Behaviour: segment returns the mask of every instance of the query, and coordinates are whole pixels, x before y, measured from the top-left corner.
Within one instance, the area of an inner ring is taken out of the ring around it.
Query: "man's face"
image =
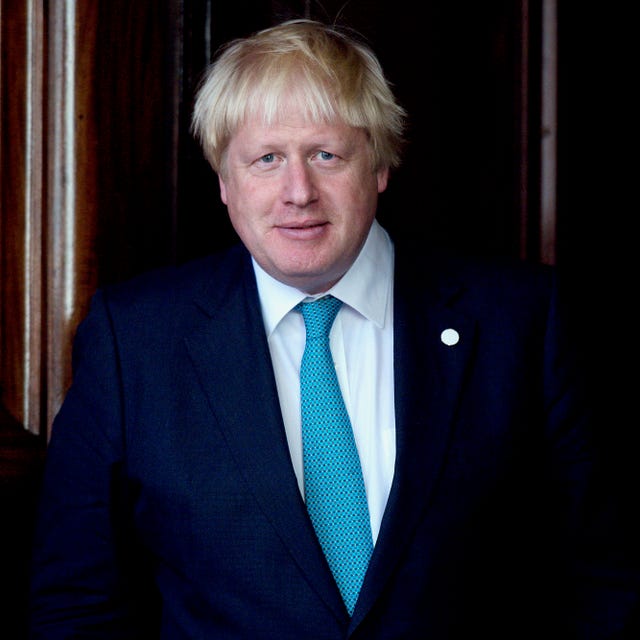
[[[324,292],[341,278],[354,261],[363,245],[375,216],[378,196],[387,186],[388,169],[372,171],[367,135],[361,130],[342,124],[310,124],[294,114],[283,122],[267,125],[256,119],[246,122],[233,136],[226,152],[224,170],[219,179],[222,199],[227,206],[231,222],[239,236],[260,266],[274,278],[309,293]]]

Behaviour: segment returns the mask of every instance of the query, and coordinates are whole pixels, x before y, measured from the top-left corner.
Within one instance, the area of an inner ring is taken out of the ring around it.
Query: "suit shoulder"
[[[116,332],[131,335],[150,333],[155,331],[170,332],[183,324],[191,317],[194,301],[213,296],[223,297],[228,294],[229,287],[237,286],[251,266],[246,250],[238,246],[224,252],[196,259],[180,265],[158,268],[138,275],[128,280],[104,286],[95,293],[92,299],[89,312],[83,323],[91,322],[92,317],[104,317]]]
[[[557,274],[554,267],[535,262],[504,256],[467,255],[450,251],[439,250],[429,252],[420,257],[416,256],[402,257],[398,260],[399,276],[413,288],[423,289],[446,297],[454,292],[476,295],[484,299],[499,299],[506,296],[511,299],[520,297],[526,299],[539,296],[547,297],[554,286]]]
[[[109,305],[123,309],[132,308],[175,306],[184,303],[190,303],[206,289],[213,286],[224,286],[227,279],[231,278],[233,273],[242,267],[246,261],[246,256],[241,247],[234,247],[224,252],[210,255],[181,264],[158,268],[138,275],[128,280],[106,286],[99,292]]]
[[[518,291],[530,293],[537,290],[541,292],[547,293],[552,285],[555,278],[555,268],[545,264],[528,261],[510,257],[499,256],[497,257],[460,257],[453,259],[449,267],[453,273],[466,282],[470,282],[479,287],[495,289],[496,291],[505,290],[512,294]]]

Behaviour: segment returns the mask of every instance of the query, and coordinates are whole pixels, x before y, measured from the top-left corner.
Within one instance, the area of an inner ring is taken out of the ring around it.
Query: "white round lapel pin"
[[[448,329],[443,330],[440,337],[443,344],[449,346],[453,346],[457,344],[460,339],[460,335],[456,330],[451,328],[446,328]]]

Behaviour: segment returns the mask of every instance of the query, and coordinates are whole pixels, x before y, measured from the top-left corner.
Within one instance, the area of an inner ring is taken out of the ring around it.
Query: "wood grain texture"
[[[43,299],[42,294],[43,146],[43,78],[44,32],[42,3],[34,1],[14,1],[2,5],[0,28],[3,52],[0,73],[1,111],[0,146],[1,186],[0,209],[0,300],[0,385],[3,403],[15,418],[29,430],[39,433],[41,425],[42,369],[41,364]]]
[[[70,353],[76,326],[87,310],[89,298],[95,289],[97,280],[97,264],[95,248],[98,204],[97,197],[97,174],[99,169],[95,117],[95,48],[97,25],[97,5],[91,2],[70,3],[62,1],[50,4],[48,20],[49,40],[48,64],[47,145],[47,185],[46,266],[45,289],[47,302],[46,331],[46,398],[43,404],[45,426],[49,428],[71,381]]]

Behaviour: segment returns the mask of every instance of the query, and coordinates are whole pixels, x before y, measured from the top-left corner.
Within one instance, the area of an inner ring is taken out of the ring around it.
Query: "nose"
[[[312,168],[303,160],[289,159],[286,167],[283,188],[283,197],[286,203],[293,204],[299,207],[305,207],[316,199],[317,195]]]

